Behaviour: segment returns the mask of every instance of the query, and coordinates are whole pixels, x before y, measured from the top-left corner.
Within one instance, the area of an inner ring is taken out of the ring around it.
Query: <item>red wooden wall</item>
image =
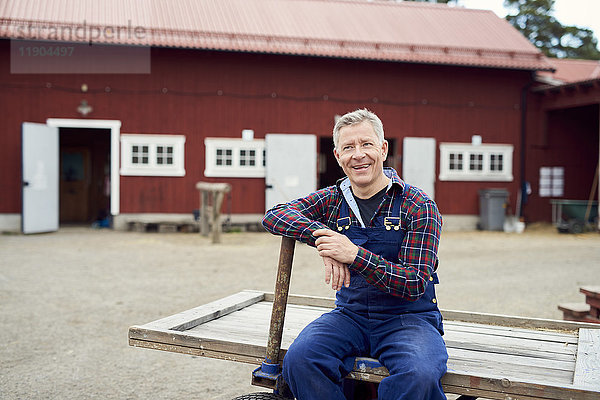
[[[481,135],[484,143],[510,143],[515,145],[513,168],[514,182],[505,183],[477,182],[436,182],[436,200],[443,214],[478,214],[478,188],[507,187],[513,200],[519,185],[520,89],[529,81],[529,72],[493,69],[302,57],[175,49],[152,49],[152,73],[144,75],[35,75],[9,74],[9,42],[3,39],[0,43],[0,105],[3,117],[0,121],[2,143],[0,147],[1,193],[0,213],[20,213],[20,126],[23,121],[45,122],[46,118],[82,118],[75,110],[82,99],[87,100],[94,110],[87,118],[122,120],[121,133],[182,134],[186,136],[185,153],[186,177],[121,177],[121,213],[148,212],[187,213],[197,207],[198,194],[193,185],[199,180],[231,182],[233,188],[232,211],[236,213],[264,213],[264,179],[204,178],[204,137],[241,137],[241,129],[254,129],[256,139],[268,133],[309,133],[330,137],[334,116],[364,106],[377,113],[383,121],[387,137],[397,138],[397,153],[402,155],[402,137],[435,137],[438,142],[470,142],[472,134]],[[84,82],[90,88],[86,94],[79,89]],[[439,152],[436,161],[439,167]]]
[[[532,193],[524,210],[524,215],[527,221],[551,221],[552,215],[550,199],[552,198],[578,200],[588,200],[592,187],[599,156],[600,116],[600,88],[595,88],[595,99],[590,92],[577,96],[577,100],[589,99],[574,107],[572,98],[569,104],[563,102],[573,97],[573,93],[566,93],[535,95],[531,98],[533,107],[529,120],[528,130],[532,133],[528,136],[527,155],[527,179],[531,185]],[[550,167],[564,167],[564,195],[560,197],[539,197],[539,167]],[[597,190],[593,194],[597,201]]]

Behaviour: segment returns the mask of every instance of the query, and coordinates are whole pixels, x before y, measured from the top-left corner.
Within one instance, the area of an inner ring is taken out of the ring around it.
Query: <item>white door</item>
[[[403,141],[403,158],[402,173],[404,181],[421,189],[432,199],[434,199],[435,193],[436,146],[436,142],[434,138],[427,138],[405,137]]]
[[[32,233],[49,232],[59,230],[59,141],[58,128],[41,124],[24,122],[22,126],[22,233]]]
[[[316,136],[307,134],[266,134],[265,139],[266,161],[265,171],[266,191],[265,197],[267,210],[277,204],[284,203],[306,195],[316,190],[317,182],[317,172],[316,168],[317,156]]]

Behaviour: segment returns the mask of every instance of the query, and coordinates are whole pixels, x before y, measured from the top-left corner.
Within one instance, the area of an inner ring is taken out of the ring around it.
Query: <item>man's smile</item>
[[[369,167],[370,167],[371,164],[362,164],[360,165],[356,165],[352,167],[353,169],[358,170],[365,169]]]

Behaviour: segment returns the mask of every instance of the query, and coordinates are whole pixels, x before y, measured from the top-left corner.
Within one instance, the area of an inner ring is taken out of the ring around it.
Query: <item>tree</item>
[[[570,58],[578,58],[600,60],[600,52],[597,47],[599,43],[591,30],[574,26],[563,26],[553,15],[553,11],[555,0],[504,0],[504,6],[516,14],[511,13],[506,16],[506,20],[517,29],[533,44],[549,57]]]

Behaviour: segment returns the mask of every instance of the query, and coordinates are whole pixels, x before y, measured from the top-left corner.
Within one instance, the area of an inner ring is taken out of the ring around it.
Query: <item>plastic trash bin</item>
[[[479,189],[480,215],[479,228],[482,230],[487,230],[502,231],[504,227],[506,208],[509,192],[505,189]]]

